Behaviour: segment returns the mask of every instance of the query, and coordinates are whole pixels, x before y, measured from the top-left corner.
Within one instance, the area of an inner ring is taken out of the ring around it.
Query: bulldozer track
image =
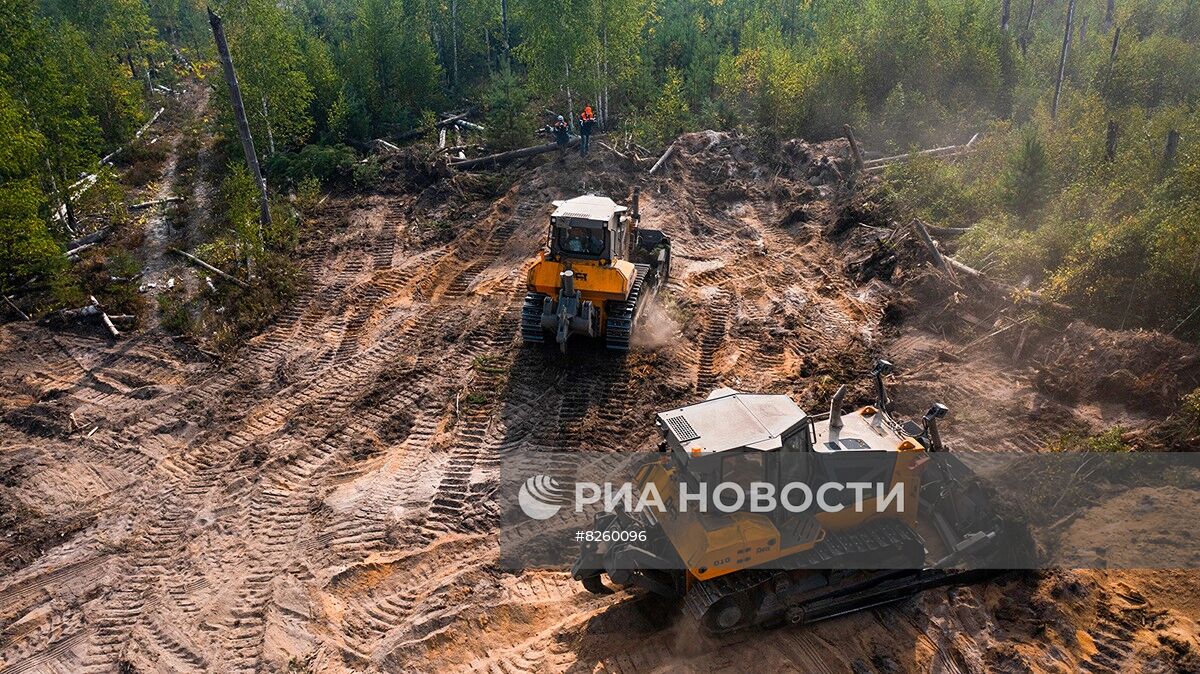
[[[699,362],[696,379],[696,389],[699,394],[706,395],[717,386],[720,380],[718,375],[713,368],[716,351],[721,347],[725,339],[727,315],[732,303],[728,292],[723,292],[713,300],[708,322],[700,341],[700,351]]]
[[[1095,652],[1079,663],[1079,670],[1093,674],[1115,674],[1139,669],[1134,643],[1135,634],[1143,625],[1150,624],[1143,606],[1115,606],[1103,603],[1099,608],[1095,623],[1085,631],[1095,647]]]
[[[329,398],[338,390],[353,390],[352,383],[359,380],[398,350],[400,340],[380,342],[348,367],[335,368],[315,386],[292,397],[277,398],[273,403],[256,411],[246,429],[210,447],[201,447],[184,466],[183,473],[190,476],[186,482],[166,494],[158,516],[143,537],[144,547],[126,563],[123,576],[127,582],[113,593],[98,617],[91,650],[85,664],[89,669],[102,671],[115,661],[129,637],[130,630],[138,623],[152,591],[153,580],[166,570],[168,552],[187,529],[197,507],[195,503],[215,486],[236,452],[249,446],[257,439],[277,429],[277,421],[304,404],[320,401],[335,402]],[[256,660],[254,649],[261,646],[261,612],[246,610],[244,615],[236,616],[247,624],[233,633],[228,648],[235,656],[233,665],[254,668]],[[270,574],[278,570],[277,565],[265,564],[256,575],[250,575],[241,595],[244,605],[260,604],[265,598]],[[302,467],[302,471],[315,471],[331,453],[328,446],[319,447]],[[279,518],[284,524],[296,522],[295,513],[290,511]],[[341,404],[348,405],[349,401],[343,393]]]
[[[483,364],[477,368],[472,384],[473,389],[489,392],[475,394],[486,396],[475,404],[476,398],[468,396],[469,403],[456,428],[456,438],[450,449],[451,457],[426,519],[422,526],[429,537],[434,538],[448,531],[463,533],[477,531],[484,524],[476,518],[480,513],[472,510],[473,517],[466,517],[468,506],[478,497],[470,491],[472,473],[480,462],[494,458],[494,442],[488,437],[495,411],[501,403],[498,398],[498,389],[509,361],[499,354],[506,352],[513,339],[512,326],[517,318],[515,308],[510,300],[508,310],[499,316],[496,324],[467,337],[465,356]]]

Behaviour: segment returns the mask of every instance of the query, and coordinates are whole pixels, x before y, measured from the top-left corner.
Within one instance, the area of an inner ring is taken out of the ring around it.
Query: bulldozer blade
[[[613,594],[614,590],[605,585],[602,581],[600,572],[598,571],[592,575],[584,576],[581,581],[585,589],[594,594],[602,595]]]

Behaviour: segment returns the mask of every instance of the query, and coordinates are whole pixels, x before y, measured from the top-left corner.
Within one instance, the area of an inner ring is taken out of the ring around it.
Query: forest
[[[210,5],[223,21],[272,199],[366,185],[373,180],[372,164],[358,161],[376,138],[400,144],[427,137],[441,112],[472,109],[486,121],[490,148],[528,146],[553,110],[573,123],[585,104],[596,109],[600,132],[659,151],[682,132],[705,129],[740,130],[769,161],[784,139],[836,137],[850,123],[873,156],[963,143],[979,133],[973,152],[949,163],[931,157],[890,167],[876,187],[878,198],[936,227],[962,229],[957,255],[988,274],[1068,304],[1101,326],[1155,328],[1195,339],[1200,335],[1200,116],[1200,3],[1191,0],[477,0],[219,0]],[[233,262],[284,255],[301,220],[292,217],[276,231],[255,231],[254,184],[240,168],[240,151],[204,2],[190,0],[0,0],[0,293],[6,296],[40,287],[53,289],[40,311],[77,303],[95,290],[64,255],[70,242],[97,222],[127,219],[121,181],[103,159],[122,148],[159,108],[164,92],[186,81],[209,87],[222,159],[211,162],[220,190],[215,208],[226,225],[210,244],[213,254]]]

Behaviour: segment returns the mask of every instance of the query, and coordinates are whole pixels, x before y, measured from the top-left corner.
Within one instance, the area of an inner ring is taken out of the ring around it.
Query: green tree
[[[35,275],[42,275],[48,278],[62,265],[62,253],[47,229],[45,219],[41,216],[46,203],[34,177],[43,152],[45,139],[29,123],[25,112],[4,90],[0,88],[0,136],[6,140],[0,146],[0,293],[6,293],[25,280]]]
[[[82,173],[94,167],[101,144],[101,128],[91,113],[84,62],[87,55],[80,52],[76,31],[66,29],[54,30],[46,20],[37,16],[32,0],[5,0],[6,7],[0,13],[0,84],[9,94],[10,100],[21,108],[27,117],[29,127],[44,139],[37,178],[47,193],[54,194],[66,207],[68,226],[73,228],[77,222],[70,188]]]
[[[423,112],[437,104],[440,70],[430,37],[429,25],[420,3],[415,0],[358,0],[343,54],[341,69],[344,85],[336,105],[335,118],[345,136],[362,140],[393,127],[407,128],[415,125]]]
[[[493,75],[485,99],[489,143],[499,150],[513,149],[527,145],[532,124],[528,122],[528,95],[515,75],[507,58],[502,60],[501,68]]]
[[[224,3],[221,13],[241,88],[252,135],[262,154],[269,155],[278,150],[301,145],[308,139],[314,125],[310,104],[313,99],[313,88],[305,73],[304,53],[301,49],[299,22],[270,0],[239,0]],[[226,88],[216,87],[221,101],[217,105],[223,126],[229,131],[226,137],[235,138],[233,117]]]
[[[1049,170],[1044,147],[1036,131],[1031,130],[1026,132],[1016,152],[1011,160],[1006,177],[1006,185],[1010,208],[1027,221],[1043,204],[1047,194],[1049,175]]]
[[[514,51],[519,60],[526,66],[531,89],[538,95],[555,98],[554,106],[561,114],[574,116],[579,94],[582,90],[595,91],[594,82],[595,71],[588,56],[600,51],[590,9],[592,4],[586,0],[548,0],[544,2],[520,2],[512,5],[523,39]]]
[[[683,96],[683,83],[681,73],[675,69],[669,69],[660,95],[650,113],[650,127],[658,144],[665,145],[673,140],[685,130],[689,112],[688,106]]]

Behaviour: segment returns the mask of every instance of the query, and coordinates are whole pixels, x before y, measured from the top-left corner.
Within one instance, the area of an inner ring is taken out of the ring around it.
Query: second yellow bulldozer
[[[876,404],[843,413],[839,390],[828,414],[809,416],[786,395],[746,394],[723,388],[713,392],[707,400],[658,414],[661,458],[647,461],[635,474],[633,493],[641,494],[652,485],[665,503],[661,510],[618,510],[597,514],[591,533],[584,534],[572,575],[594,593],[609,593],[601,574],[619,585],[639,588],[671,600],[682,600],[683,609],[706,633],[718,634],[756,625],[812,622],[901,600],[927,588],[973,582],[995,575],[993,568],[980,563],[996,553],[1001,527],[972,472],[941,445],[937,422],[948,410],[936,403],[920,423],[895,421],[887,411],[890,405],[882,380],[892,364],[881,360],[875,369]],[[908,507],[868,501],[884,508],[787,511],[696,512],[684,490],[704,494],[706,487],[760,483],[786,494],[782,485],[855,484],[866,479],[906,492]]]
[[[603,337],[609,350],[628,351],[643,305],[667,280],[670,263],[670,241],[661,231],[639,228],[638,192],[635,188],[631,210],[604,196],[588,195],[553,202],[555,209],[550,217],[549,240],[538,261],[528,272],[527,291],[521,319],[522,336],[527,343],[543,343],[549,333],[564,353],[570,336]]]

